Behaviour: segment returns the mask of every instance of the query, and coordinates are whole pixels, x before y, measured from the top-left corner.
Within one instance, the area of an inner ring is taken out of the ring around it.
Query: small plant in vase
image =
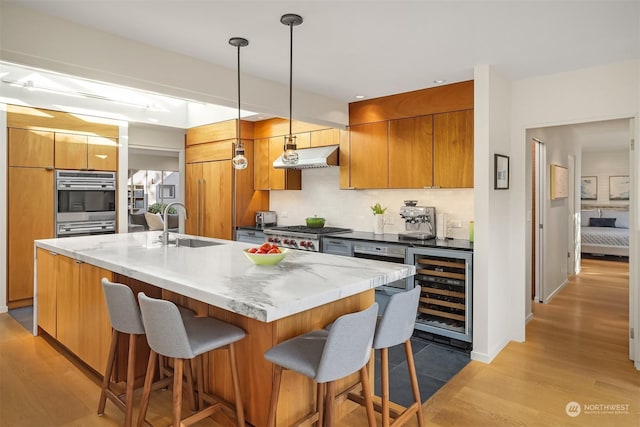
[[[387,209],[388,208],[382,208],[381,203],[377,203],[371,207],[374,217],[374,234],[384,234],[384,226],[385,224],[384,215]]]

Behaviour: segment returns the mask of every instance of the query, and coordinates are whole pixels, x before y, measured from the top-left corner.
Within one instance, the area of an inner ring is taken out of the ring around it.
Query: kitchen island
[[[194,238],[214,245],[205,247],[163,246],[159,241],[159,232],[147,232],[44,240],[36,241],[36,269],[34,315],[34,334],[42,329],[85,361],[83,349],[88,338],[104,335],[106,311],[98,277],[104,276],[128,285],[136,292],[143,289],[148,295],[168,299],[195,310],[198,314],[214,317],[236,324],[247,332],[246,338],[238,344],[238,359],[247,421],[259,427],[266,423],[273,367],[263,359],[264,352],[273,345],[312,329],[321,328],[342,314],[364,309],[374,301],[374,288],[414,274],[414,266],[292,250],[280,264],[273,266],[256,266],[241,251],[253,245],[225,240]],[[278,411],[278,425],[286,425],[304,414],[314,401],[314,387],[309,380],[294,373],[286,373]],[[234,400],[227,372],[226,353],[214,352],[209,357],[207,381],[210,389],[229,401]],[[91,348],[108,348],[108,330],[106,336]],[[84,327],[100,322],[100,333],[86,331]],[[104,364],[86,362],[101,374]],[[76,329],[69,334],[64,324],[74,324]],[[77,296],[69,286],[70,282],[76,282]],[[143,357],[139,362],[143,374],[145,361]]]

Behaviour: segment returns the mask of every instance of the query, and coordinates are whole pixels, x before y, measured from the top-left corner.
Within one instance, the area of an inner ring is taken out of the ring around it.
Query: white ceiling
[[[578,0],[558,1],[481,1],[363,1],[318,1],[110,0],[0,0],[6,3],[12,3],[103,31],[197,58],[232,69],[236,69],[236,54],[227,41],[232,35],[248,38],[251,44],[242,50],[242,68],[244,73],[288,84],[289,29],[278,21],[283,13],[296,13],[303,16],[304,23],[294,28],[294,86],[347,102],[353,102],[358,94],[370,98],[435,86],[434,79],[444,79],[449,83],[473,79],[473,67],[478,64],[491,64],[499,73],[513,80],[640,58],[640,1],[582,1]],[[589,128],[600,139],[604,128],[612,130],[612,135],[621,135],[620,126],[607,125],[603,128]],[[624,144],[629,142],[625,133]]]
[[[251,44],[241,52],[243,72],[283,83],[288,82],[289,28],[279,22],[283,13],[298,13],[304,18],[304,23],[294,28],[294,84],[306,90],[349,102],[358,94],[375,97],[430,87],[437,78],[453,82],[473,79],[473,67],[478,64],[492,64],[498,72],[511,79],[554,73],[640,57],[639,1],[596,1],[450,1],[242,1],[183,0],[179,1],[96,0],[3,0],[104,31],[235,69],[236,57],[227,40],[234,35],[248,38]]]

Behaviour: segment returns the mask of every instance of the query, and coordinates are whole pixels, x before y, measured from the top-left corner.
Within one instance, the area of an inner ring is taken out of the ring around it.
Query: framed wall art
[[[629,187],[629,176],[609,176],[609,200],[629,200],[629,196],[630,192]]]
[[[554,200],[568,197],[568,169],[559,165],[551,164],[551,199]]]
[[[498,190],[502,190],[509,189],[509,158],[510,157],[498,154],[494,154],[494,189]]]
[[[597,176],[582,176],[581,179],[581,200],[597,200]]]

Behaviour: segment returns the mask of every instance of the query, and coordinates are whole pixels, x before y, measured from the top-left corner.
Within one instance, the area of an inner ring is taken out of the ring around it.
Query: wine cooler
[[[408,278],[408,289],[418,285],[422,287],[415,328],[419,331],[434,335],[434,339],[441,337],[449,337],[448,343],[457,344],[451,340],[456,340],[465,343],[470,347],[472,342],[472,272],[473,252],[469,251],[433,248],[408,248],[406,262],[416,266],[416,275]]]

